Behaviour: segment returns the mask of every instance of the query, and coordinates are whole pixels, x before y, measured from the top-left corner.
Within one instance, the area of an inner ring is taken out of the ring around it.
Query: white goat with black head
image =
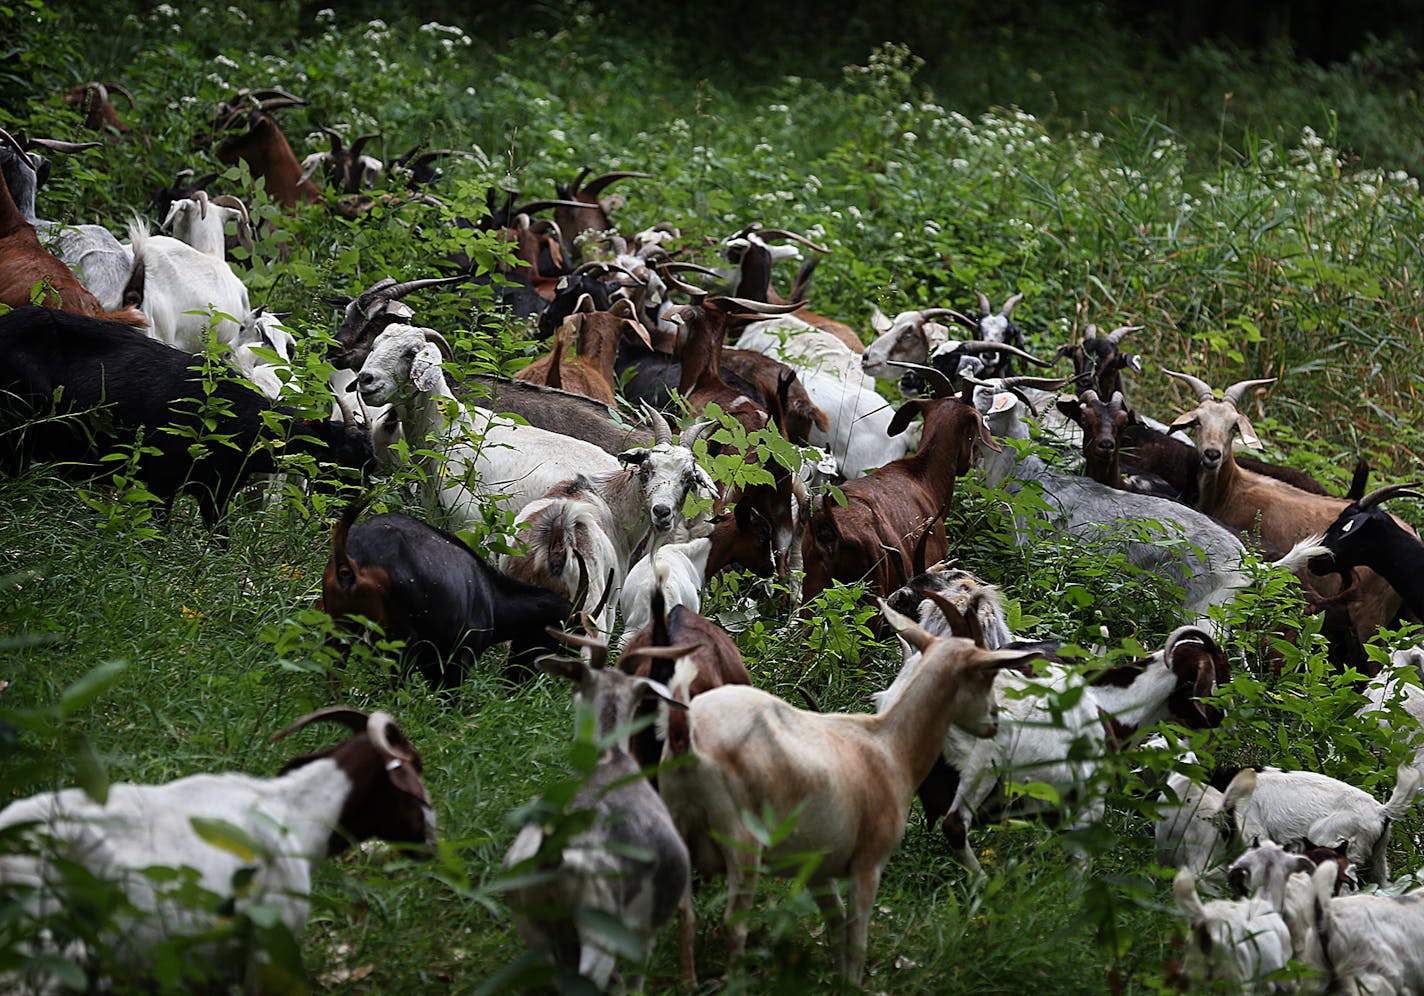
[[[528,877],[507,896],[520,932],[531,947],[542,950],[564,972],[564,985],[574,975],[606,991],[615,971],[617,950],[588,913],[602,913],[624,926],[641,945],[640,969],[651,956],[658,933],[683,902],[690,902],[690,858],[663,800],[644,777],[629,750],[629,729],[640,701],[651,695],[676,708],[686,708],[660,683],[606,666],[607,645],[600,641],[581,639],[550,629],[550,636],[592,651],[591,664],[579,658],[545,657],[539,663],[542,670],[573,682],[576,707],[593,715],[592,739],[601,749],[597,766],[569,803],[569,811],[593,810],[592,824],[556,849],[549,846],[550,833],[543,823],[526,824],[504,857],[504,868]],[[655,647],[641,651],[645,656],[680,657],[692,647]],[[629,991],[642,991],[638,979]]]
[[[375,837],[429,847],[434,842],[435,818],[421,776],[421,759],[389,714],[334,707],[306,715],[273,737],[274,741],[316,722],[334,722],[352,731],[349,740],[290,760],[276,777],[265,778],[235,772],[196,774],[158,785],[113,784],[102,804],[75,787],[15,801],[0,813],[0,829],[32,828],[33,848],[0,856],[0,891],[19,896],[31,916],[57,915],[66,904],[64,865],[78,863],[98,878],[116,883],[133,909],[120,914],[105,941],[128,970],[140,975],[151,971],[156,948],[172,939],[215,932],[232,913],[276,905],[283,923],[296,935],[306,924],[314,865],[321,858],[341,853],[353,842]],[[145,874],[154,864],[194,869],[198,886],[228,902],[214,908],[185,902],[180,884]],[[221,982],[241,980],[246,966],[230,941],[211,941],[189,953],[212,964]],[[255,844],[256,858],[214,843],[204,837],[202,821],[220,821],[237,828]],[[46,992],[49,980],[0,978],[0,990],[25,982]]]

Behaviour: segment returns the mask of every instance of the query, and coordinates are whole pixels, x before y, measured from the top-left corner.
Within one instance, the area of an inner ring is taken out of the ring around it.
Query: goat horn
[[[937,380],[942,386],[943,393],[936,396],[949,397],[955,394],[954,385],[948,376],[938,369],[932,366],[904,361],[887,360],[886,364],[918,372],[928,380]]]
[[[887,559],[893,559],[897,565],[900,577],[907,579],[912,576],[907,571],[902,551],[898,547],[883,543],[880,545],[885,554]]]
[[[55,152],[72,153],[98,147],[103,143],[91,142],[77,143],[45,138],[26,138],[24,143],[27,148],[38,146]]]
[[[1225,389],[1222,399],[1223,403],[1238,407],[1247,391],[1255,387],[1273,384],[1277,378],[1266,378],[1238,382]]]
[[[1068,382],[1068,378],[1056,378],[1025,376],[1001,377],[998,382],[1008,389],[1020,387],[1028,387],[1041,390],[1056,390],[1062,387]]]
[[[706,433],[709,429],[717,424],[711,419],[696,422],[684,429],[679,437],[679,445],[691,449],[694,443]]]
[[[804,236],[790,231],[778,229],[767,229],[759,232],[759,237],[764,240],[774,238],[795,241],[819,253],[830,254],[829,249],[813,242]]]
[[[329,137],[331,146],[331,152],[333,155],[340,154],[344,148],[343,140],[339,132],[325,125],[320,125],[319,129]]]
[[[1005,303],[1001,309],[1000,313],[1002,317],[1008,318],[1015,307],[1022,301],[1024,294],[1021,292],[1010,297]]]
[[[571,603],[576,612],[579,607],[583,605],[587,597],[589,585],[589,577],[586,562],[580,551],[574,546],[572,552],[579,571],[579,579],[574,593],[574,597]]]
[[[672,270],[673,266],[686,265],[667,262],[660,267],[662,277],[668,285],[689,295],[696,299],[706,298],[710,292],[700,287],[682,281],[673,274]]]
[[[710,299],[709,303],[726,311],[725,305],[729,304],[758,315],[780,315],[789,314],[801,309],[805,306],[805,302],[794,302],[783,304],[772,304],[738,297],[719,296]]]
[[[641,403],[653,429],[655,444],[666,444],[671,445],[673,441],[671,428],[662,413],[645,401]]]
[[[928,320],[944,317],[949,317],[957,323],[970,328],[977,328],[976,322],[954,309],[948,308],[930,308],[920,311],[921,318]]]
[[[955,347],[955,351],[968,355],[1006,352],[1024,359],[1032,364],[1047,368],[1054,366],[1056,361],[1046,361],[1038,358],[1020,348],[1007,343],[1000,343],[981,340],[972,340]]]
[[[7,131],[0,129],[0,142],[11,147],[25,162],[29,162],[27,151],[17,139]]]
[[[369,717],[365,712],[349,707],[334,706],[324,708],[307,714],[268,738],[268,742],[276,742],[301,729],[318,722],[333,722],[345,726],[354,733],[359,733],[367,730],[369,723]]]
[[[979,303],[982,313],[987,316],[992,313],[992,308],[989,300],[985,294],[976,290],[975,293]]]
[[[360,156],[365,146],[372,140],[380,137],[380,133],[370,133],[358,136],[352,143],[350,151],[353,156]]]
[[[554,207],[588,208],[590,205],[574,200],[548,199],[532,201],[510,210],[509,215],[514,216],[521,214],[531,214],[546,209]]]
[[[575,196],[580,191],[583,181],[593,172],[592,167],[584,166],[576,175],[574,180],[567,188],[571,196]],[[556,190],[561,194],[564,192],[556,182]]]
[[[107,87],[107,89],[117,93],[125,97],[130,104],[131,108],[135,106],[135,101],[131,93],[123,86],[117,83],[111,82],[107,84],[100,84]]]
[[[696,272],[715,277],[720,279],[721,275],[716,271],[701,265],[689,262],[675,261],[668,261],[662,265],[662,269],[680,272]]]
[[[386,757],[400,760],[410,764],[414,759],[413,753],[405,747],[399,747],[393,742],[397,739],[404,742],[406,738],[389,712],[378,710],[370,714],[366,732],[373,745]]]
[[[200,211],[200,219],[205,220],[209,204],[209,199],[205,191],[199,190],[194,192],[193,199],[198,203]]]
[[[910,577],[915,577],[926,572],[927,567],[926,560],[928,542],[933,533],[934,526],[937,519],[942,519],[945,513],[945,508],[943,504],[934,517],[927,519],[913,553],[912,567],[914,572]]]
[[[425,278],[399,283],[394,283],[381,289],[378,297],[394,300],[402,297],[414,291],[428,287],[457,283],[468,279],[468,275],[462,273],[443,277],[433,278]]]
[[[558,629],[553,627],[546,627],[546,633],[555,640],[568,646],[592,650],[596,652],[601,651],[606,655],[607,649],[606,639],[586,636],[582,634]]]
[[[423,330],[424,336],[427,342],[436,344],[444,359],[448,361],[454,361],[454,356],[453,351],[449,343],[441,333],[432,329],[427,328]]]
[[[260,101],[256,108],[264,113],[292,106],[306,106],[308,102],[302,99],[293,97],[275,97]]]
[[[337,391],[332,394],[334,402],[341,411],[344,425],[350,427],[357,425],[354,411],[352,407],[345,397],[345,392]]]
[[[620,272],[633,279],[637,279],[634,274],[616,262],[599,260],[595,260],[582,264],[573,271],[573,276],[578,276],[598,270],[608,271],[613,270]]]
[[[593,610],[590,615],[595,618],[604,610],[612,596],[615,586],[616,568],[610,567],[606,581],[605,588],[599,603]],[[604,653],[606,660],[606,645]]]
[[[242,200],[234,195],[224,194],[210,199],[210,203],[214,205],[228,207],[238,211],[241,215],[244,222],[248,222],[250,218],[248,210]]]
[[[1114,345],[1118,345],[1123,337],[1129,333],[1142,330],[1146,326],[1138,325],[1129,325],[1116,328],[1105,337]]]
[[[1163,368],[1164,373],[1181,381],[1196,393],[1198,402],[1214,400],[1214,390],[1202,380],[1187,374],[1176,372]]]
[[[1397,497],[1407,497],[1420,498],[1424,495],[1411,489],[1424,486],[1424,482],[1410,482],[1412,483],[1390,485],[1379,488],[1360,498],[1356,504],[1360,510],[1368,509],[1385,501]]]
[[[629,178],[651,178],[651,174],[631,171],[605,173],[588,182],[586,187],[579,185],[574,188],[581,194],[596,198],[602,190],[614,182]]]

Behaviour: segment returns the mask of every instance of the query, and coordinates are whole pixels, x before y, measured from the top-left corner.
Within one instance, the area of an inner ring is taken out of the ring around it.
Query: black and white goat
[[[140,975],[152,967],[155,949],[174,938],[215,933],[233,913],[274,906],[288,929],[298,935],[307,921],[313,869],[317,860],[343,852],[351,843],[374,837],[428,847],[434,843],[435,816],[422,780],[420,757],[389,714],[334,707],[304,716],[271,738],[277,740],[316,722],[338,723],[352,732],[345,742],[291,759],[275,778],[233,772],[192,775],[158,785],[114,784],[101,804],[76,787],[17,800],[0,812],[0,829],[18,831],[27,826],[32,846],[0,856],[0,890],[18,896],[31,916],[53,916],[66,907],[65,865],[78,863],[100,879],[116,883],[133,909],[121,912],[103,937],[119,964]],[[189,955],[209,961],[223,981],[240,981],[247,966],[231,940],[205,940]],[[193,869],[199,888],[227,901],[213,906],[185,901],[181,877],[173,882],[146,873],[154,864]],[[256,856],[214,843],[204,835],[204,821],[231,825],[252,843]],[[48,992],[45,980],[23,980]],[[0,978],[4,990],[21,980]]]

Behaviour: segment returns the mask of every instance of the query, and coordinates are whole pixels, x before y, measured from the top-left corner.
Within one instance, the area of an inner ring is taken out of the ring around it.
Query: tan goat
[[[648,331],[636,318],[631,302],[620,300],[607,312],[595,311],[591,296],[583,295],[573,312],[556,331],[551,351],[514,375],[516,379],[561,389],[613,405],[617,404],[614,388],[616,377],[614,365],[620,339],[625,331],[631,331],[650,349],[651,343]],[[577,356],[564,356],[565,349],[572,342]]]
[[[661,792],[702,873],[726,872],[728,880],[726,919],[730,963],[740,959],[747,937],[746,911],[751,907],[762,850],[742,813],[770,814],[771,826],[795,817],[795,828],[770,852],[773,858],[819,852],[821,857],[809,880],[830,923],[829,934],[849,981],[858,985],[864,970],[870,914],[885,864],[900,842],[914,791],[933,766],[950,723],[983,738],[995,735],[997,723],[992,688],[996,671],[1039,657],[1038,651],[981,649],[959,637],[936,638],[882,602],[883,615],[920,654],[907,661],[906,693],[879,715],[806,712],[750,685],[724,685],[692,698],[688,715],[692,756],[697,763],[672,765],[661,773]],[[850,914],[846,914],[833,880],[850,879]],[[691,907],[684,907],[684,946],[691,947]]]
[[[1210,385],[1190,375],[1163,370],[1192,389],[1197,395],[1198,407],[1179,416],[1169,430],[1192,429],[1200,460],[1198,509],[1237,530],[1258,531],[1264,542],[1284,551],[1311,534],[1323,534],[1350,502],[1346,499],[1309,493],[1289,484],[1239,466],[1233,456],[1233,441],[1237,433],[1248,447],[1262,447],[1247,417],[1238,408],[1248,389],[1274,383],[1274,379],[1240,381],[1227,388],[1218,402]],[[1349,606],[1351,623],[1360,641],[1367,641],[1381,625],[1390,623],[1401,606],[1401,598],[1381,576],[1365,568],[1358,568],[1355,588],[1359,596]],[[1311,583],[1323,594],[1334,594],[1339,584],[1333,577],[1310,576]]]

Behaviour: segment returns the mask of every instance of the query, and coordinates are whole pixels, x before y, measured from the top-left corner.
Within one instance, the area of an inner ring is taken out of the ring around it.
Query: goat
[[[514,662],[526,660],[532,652],[553,647],[545,637],[545,627],[568,620],[573,608],[567,598],[544,589],[527,585],[492,568],[458,537],[400,513],[385,513],[356,523],[362,506],[352,504],[332,530],[331,551],[323,576],[321,607],[334,618],[361,616],[378,624],[387,638],[406,641],[401,658],[404,667],[418,671],[432,687],[449,688],[460,684],[477,658],[489,647],[513,640],[506,674],[515,674]]]
[[[942,518],[952,499],[955,479],[970,470],[977,443],[997,448],[977,410],[955,399],[939,399],[928,402],[910,401],[898,409],[888,431],[898,436],[916,415],[924,415],[924,426],[918,451],[843,485],[844,506],[839,506],[826,497],[811,516],[801,545],[806,571],[802,595],[810,600],[836,580],[851,584],[865,579],[874,595],[887,596],[907,580],[904,570],[922,530],[930,530],[927,555],[938,561],[947,549]]]
[[[1214,774],[1210,787],[1238,800],[1231,808],[1226,847],[1239,852],[1253,836],[1278,840],[1344,841],[1347,856],[1370,880],[1382,885],[1389,883],[1387,853],[1390,825],[1408,812],[1424,781],[1424,772],[1408,765],[1398,768],[1396,787],[1387,803],[1381,804],[1363,790],[1316,772],[1264,768],[1227,769]],[[1193,867],[1206,867],[1208,857],[1191,852],[1184,862]],[[1200,847],[1205,834],[1187,848]]]
[[[626,421],[623,415],[606,405],[589,398],[564,391],[498,376],[475,374],[465,381],[480,394],[471,400],[492,411],[517,415],[532,426],[574,437],[597,446],[613,456],[632,447],[651,445],[654,441],[653,430],[638,423]]]
[[[861,477],[873,469],[908,455],[916,445],[912,430],[893,437],[888,431],[896,411],[883,397],[867,386],[854,386],[828,373],[799,371],[797,375],[812,402],[828,416],[829,424],[825,431],[816,426],[808,435],[809,442],[830,454],[841,476],[848,479]]]
[[[1187,919],[1191,932],[1188,943],[1187,972],[1193,984],[1225,982],[1241,992],[1271,991],[1275,989],[1269,977],[1287,967],[1292,955],[1292,934],[1280,912],[1262,897],[1240,900],[1216,900],[1203,904],[1196,892],[1196,878],[1190,870],[1182,868],[1172,882],[1175,901]]]
[[[9,177],[14,172],[34,180],[35,171],[26,151],[8,133],[0,132],[0,188],[0,303],[17,309],[30,304],[36,284],[41,284],[40,299],[44,304],[90,318],[116,321],[135,328],[146,327],[147,319],[136,307],[116,305],[109,309],[84,286],[68,266],[40,244],[35,224],[27,218],[10,192]],[[31,185],[28,199],[29,213],[33,217],[33,189]]]
[[[135,106],[132,94],[124,87],[116,83],[103,83],[92,81],[72,88],[66,94],[64,100],[65,104],[78,110],[85,115],[84,127],[94,131],[110,131],[121,136],[133,135],[133,128],[120,119],[109,97],[110,90],[126,98],[131,109]]]
[[[1310,560],[1309,569],[1317,575],[1338,574],[1347,579],[1358,568],[1367,568],[1385,578],[1416,618],[1424,619],[1424,542],[1380,506],[1384,501],[1399,497],[1424,497],[1415,489],[1424,481],[1379,488],[1345,506],[1325,531],[1322,544],[1330,551]]]
[[[584,167],[570,184],[555,183],[557,199],[569,203],[555,207],[555,220],[567,243],[574,261],[579,263],[581,254],[581,234],[610,232],[614,229],[608,213],[623,205],[622,197],[618,195],[599,197],[609,185],[620,180],[633,178],[646,179],[651,178],[650,174],[631,171],[608,172],[589,179],[592,168]]]
[[[339,322],[333,336],[335,342],[325,358],[338,370],[360,370],[377,338],[389,325],[401,323],[415,315],[414,309],[404,303],[403,298],[417,290],[460,282],[466,279],[461,273],[453,276],[419,279],[399,282],[389,277],[381,279],[355,297],[340,296],[326,298],[327,303],[341,309]]]
[[[247,289],[225,261],[169,236],[149,236],[146,222],[136,216],[128,226],[135,264],[125,291],[125,300],[140,306],[149,319],[149,334],[160,342],[191,353],[202,351],[209,326],[219,342],[231,346],[236,340],[241,324],[251,310]]]
[[[1240,852],[1238,811],[1247,803],[1254,788],[1254,771],[1248,769],[1222,789],[1197,783],[1185,772],[1173,770],[1168,775],[1154,824],[1155,859],[1160,865],[1180,868],[1191,872],[1196,879],[1212,885],[1215,892],[1224,884],[1226,863]]]
[[[268,399],[277,400],[287,385],[283,372],[290,376],[292,359],[296,349],[296,338],[282,323],[287,315],[265,312],[265,306],[251,311],[243,317],[234,341],[231,346],[233,366],[251,380]],[[263,355],[259,351],[274,353],[276,358]]]
[[[932,352],[949,339],[948,328],[934,320],[943,317],[956,316],[967,324],[970,320],[949,308],[934,308],[901,312],[892,320],[877,308],[872,311],[871,324],[878,337],[866,347],[861,359],[863,373],[878,379],[899,381],[904,371],[889,361],[927,365]]]
[[[364,472],[374,463],[370,439],[362,427],[300,419],[294,410],[274,405],[240,381],[220,378],[207,394],[203,365],[190,354],[167,347],[122,325],[43,308],[25,307],[0,317],[0,436],[11,437],[0,456],[0,465],[17,469],[32,459],[102,463],[112,471],[115,465],[103,459],[108,453],[133,453],[137,475],[167,510],[180,492],[195,496],[205,524],[212,529],[236,488],[252,473],[278,471],[271,444],[284,444],[288,452],[306,452]],[[206,441],[201,452],[189,452],[194,444]],[[268,427],[274,418],[280,429]]]
[[[1358,887],[1353,871],[1353,866],[1344,852],[1344,844],[1339,848],[1314,847],[1301,852],[1289,850],[1271,840],[1256,838],[1252,845],[1229,865],[1226,876],[1228,887],[1234,897],[1240,899],[1259,894],[1264,896],[1275,909],[1284,913],[1287,907],[1287,890],[1290,880],[1299,873],[1309,877],[1321,863],[1334,862],[1340,870],[1335,891],[1355,892]]]
[[[1074,375],[1071,380],[1075,393],[1081,396],[1085,391],[1094,390],[1100,397],[1109,398],[1123,389],[1122,370],[1127,369],[1140,373],[1142,369],[1141,357],[1120,350],[1121,339],[1129,333],[1141,330],[1145,326],[1121,326],[1104,335],[1099,335],[1096,325],[1089,325],[1084,329],[1085,337],[1081,343],[1062,346],[1056,351],[1056,358],[1068,358],[1074,367]]]
[[[49,164],[39,154],[27,151],[36,147],[63,152],[73,152],[92,147],[95,143],[70,143],[38,138],[18,139],[0,129],[0,168],[18,211],[35,229],[42,246],[55,252],[78,280],[98,301],[102,313],[112,313],[123,308],[122,291],[132,266],[131,253],[103,226],[91,224],[72,225],[39,219],[36,214],[36,198],[38,187],[43,185],[49,175]]]
[[[238,242],[251,256],[253,245],[249,214],[246,207],[240,199],[230,195],[221,195],[209,198],[205,191],[197,190],[189,197],[176,198],[172,200],[160,228],[171,230],[174,237],[205,254],[220,260],[226,260],[226,240],[224,229],[228,221],[236,224]]]
[[[590,738],[600,751],[597,765],[567,805],[570,812],[593,811],[590,826],[559,845],[543,823],[526,823],[504,857],[505,869],[535,877],[507,893],[521,935],[532,948],[541,949],[565,972],[606,991],[616,967],[617,948],[608,944],[590,913],[600,913],[622,924],[641,945],[640,965],[649,961],[659,930],[690,897],[690,861],[687,847],[677,831],[665,803],[645,778],[639,777],[640,765],[629,752],[628,727],[638,703],[650,698],[679,705],[662,683],[564,656],[540,659],[540,669],[573,682],[576,705],[595,719]],[[628,988],[641,992],[641,978]]]
[[[220,102],[217,106],[212,131],[214,137],[244,123],[245,131],[227,136],[219,145],[215,155],[223,165],[235,165],[239,159],[246,163],[255,181],[264,181],[268,195],[285,208],[292,208],[301,203],[313,204],[325,202],[324,194],[304,174],[301,165],[271,112],[283,107],[305,106],[306,101],[278,89],[240,91],[232,100]]]
[[[527,528],[528,553],[504,556],[501,566],[514,577],[570,594],[578,583],[576,568],[592,571],[588,596],[605,609],[596,615],[601,632],[610,632],[617,606],[616,596],[628,572],[633,551],[648,537],[656,547],[681,522],[685,500],[693,492],[710,501],[716,496],[715,485],[694,458],[691,446],[708,424],[703,422],[685,429],[677,445],[673,443],[670,429],[659,414],[654,420],[658,442],[651,448],[633,449],[618,455],[624,469],[593,478],[581,474],[551,488],[543,497],[526,505],[515,519],[515,526]]]
[[[1232,442],[1238,432],[1246,445],[1259,449],[1260,442],[1245,415],[1237,408],[1249,388],[1273,383],[1274,379],[1241,381],[1228,387],[1218,402],[1211,387],[1193,376],[1164,371],[1196,391],[1198,407],[1177,417],[1172,430],[1192,428],[1201,461],[1198,477],[1199,509],[1231,527],[1242,530],[1258,529],[1264,542],[1283,549],[1312,533],[1324,533],[1350,502],[1333,496],[1312,494],[1239,466],[1233,457]],[[1368,640],[1380,626],[1392,621],[1401,603],[1400,597],[1379,574],[1362,567],[1357,573],[1357,597],[1348,607],[1352,625],[1360,643]],[[1332,578],[1312,583],[1325,595],[1334,594],[1336,586]],[[1413,530],[1399,522],[1412,536]]]
[[[647,331],[635,316],[631,302],[620,300],[608,311],[594,312],[592,298],[585,297],[556,334],[554,344],[549,354],[536,360],[515,375],[518,380],[567,390],[614,406],[617,400],[614,389],[616,355],[620,338],[629,332],[648,348],[652,345]],[[564,351],[571,344],[577,356],[565,358]]]
[[[982,650],[966,640],[933,636],[881,603],[886,620],[922,653],[905,667],[913,669],[895,706],[876,716],[809,713],[751,686],[726,685],[693,697],[688,715],[692,764],[668,767],[660,776],[660,790],[693,855],[694,867],[705,873],[726,872],[729,884],[725,924],[731,965],[743,952],[762,847],[742,819],[745,812],[763,815],[773,825],[794,817],[795,827],[774,849],[780,855],[819,852],[822,857],[808,877],[822,909],[831,920],[831,935],[846,931],[836,944],[844,974],[854,986],[863,978],[869,920],[884,865],[901,840],[913,792],[930,768],[951,722],[981,736],[994,735],[993,676],[999,668],[1022,665],[1038,653]],[[832,880],[850,878],[850,916],[846,916]]]
[[[235,772],[194,774],[161,785],[113,784],[101,804],[76,787],[19,799],[0,812],[0,827],[32,834],[32,849],[0,856],[0,889],[19,894],[32,917],[53,917],[67,906],[65,865],[78,864],[122,891],[130,907],[108,924],[102,938],[126,970],[148,976],[160,946],[182,936],[202,938],[194,955],[209,963],[224,989],[244,978],[243,952],[218,931],[232,915],[272,908],[291,932],[299,935],[308,918],[313,869],[317,860],[342,853],[351,843],[374,837],[428,847],[434,844],[435,818],[421,775],[422,760],[388,713],[332,707],[304,716],[270,738],[275,741],[316,722],[333,722],[350,729],[352,737],[337,745],[291,759],[275,777],[263,778]],[[211,904],[187,900],[181,878],[167,886],[146,871],[156,864],[195,870],[197,888],[227,901]],[[215,845],[203,836],[204,821],[219,821],[235,828],[252,843],[258,859],[240,849]]]
[[[341,194],[355,195],[371,188],[384,169],[384,164],[378,159],[364,154],[364,148],[369,141],[380,136],[376,134],[365,134],[354,139],[349,149],[345,148],[341,134],[332,128],[321,126],[321,131],[330,138],[331,151],[313,153],[301,161],[301,180],[308,181],[320,168],[331,187]]]
[[[1424,992],[1424,889],[1400,895],[1364,894],[1334,896],[1338,867],[1328,862],[1318,867],[1312,875],[1313,903],[1302,904],[1306,925],[1317,933],[1321,950],[1319,960],[1313,966],[1327,978],[1333,992],[1344,994],[1366,993],[1388,996]]]

